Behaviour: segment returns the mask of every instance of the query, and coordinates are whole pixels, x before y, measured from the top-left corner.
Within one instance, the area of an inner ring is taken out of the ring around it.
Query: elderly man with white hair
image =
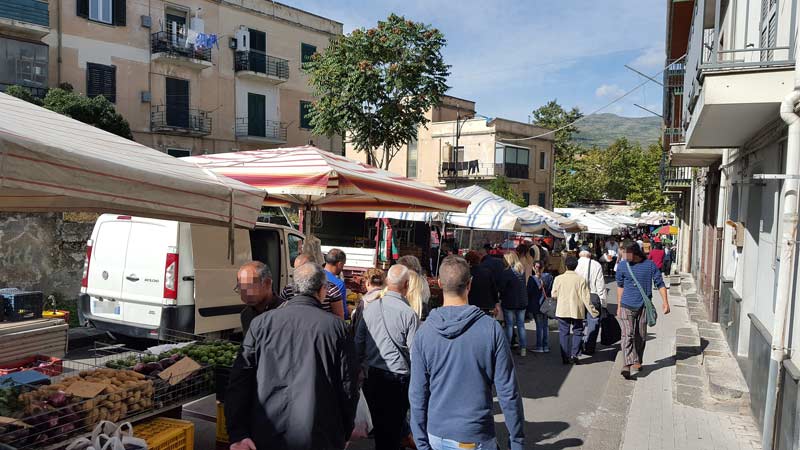
[[[366,378],[363,389],[373,420],[376,449],[397,449],[403,436],[404,423],[409,407],[408,391],[410,376],[410,348],[419,323],[418,318],[406,300],[409,282],[409,268],[399,264],[390,268],[387,275],[387,289],[381,298],[364,306],[363,319],[359,322],[355,337],[357,353],[362,366],[366,371]]]
[[[595,352],[597,340],[600,330],[600,322],[602,315],[602,311],[607,305],[607,293],[602,266],[599,262],[592,259],[592,251],[586,246],[580,247],[578,265],[575,272],[586,280],[589,287],[593,304],[601,313],[599,317],[593,317],[589,314],[586,315],[585,324],[585,331],[583,349],[583,354],[590,355]]]

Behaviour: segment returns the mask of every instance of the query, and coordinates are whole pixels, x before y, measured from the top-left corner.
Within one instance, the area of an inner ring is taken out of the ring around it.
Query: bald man
[[[320,302],[322,309],[344,319],[344,311],[342,301],[342,293],[338,286],[328,282],[328,284],[325,298]],[[300,253],[295,259],[293,266],[296,269],[308,263],[315,263],[315,259],[313,255],[306,253]],[[280,295],[283,300],[288,300],[295,296],[295,288],[291,283],[282,290]]]
[[[274,309],[281,303],[281,299],[273,293],[272,280],[273,276],[268,266],[261,262],[257,261],[252,261],[241,266],[237,274],[237,284],[234,290],[239,294],[241,299],[245,306],[240,315],[243,332],[246,335],[251,323],[254,318],[268,310]]]
[[[405,420],[408,410],[408,393],[410,374],[410,350],[419,322],[418,317],[409,305],[405,297],[408,290],[410,269],[398,263],[389,269],[386,280],[387,290],[383,297],[364,308],[363,319],[359,321],[355,339],[357,353],[362,366],[367,368],[367,375],[363,389],[373,420],[376,450],[395,450],[400,446]]]

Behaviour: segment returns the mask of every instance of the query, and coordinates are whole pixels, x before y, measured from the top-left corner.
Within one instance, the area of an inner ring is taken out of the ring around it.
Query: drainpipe
[[[775,446],[777,408],[783,373],[781,369],[782,363],[788,354],[785,344],[787,333],[787,324],[794,281],[793,277],[795,262],[798,219],[798,193],[800,170],[800,117],[795,112],[795,106],[800,99],[800,58],[796,57],[795,74],[795,88],[783,101],[780,108],[780,116],[789,126],[788,130],[786,154],[786,178],[783,184],[782,194],[783,200],[783,218],[782,249],[778,277],[774,323],[772,335],[771,354],[764,419],[762,446],[765,450],[773,450]]]

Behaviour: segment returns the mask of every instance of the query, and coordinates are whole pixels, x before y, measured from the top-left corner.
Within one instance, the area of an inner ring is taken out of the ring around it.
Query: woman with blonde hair
[[[423,314],[424,292],[424,288],[423,284],[427,282],[423,277],[412,270],[409,271],[408,289],[406,297],[412,310],[416,313],[417,317],[421,319]]]
[[[524,322],[528,301],[525,272],[525,268],[514,251],[504,254],[504,261],[505,269],[502,273],[498,284],[498,288],[508,342],[511,343],[515,326],[519,337],[520,351],[520,356],[525,356],[527,351],[527,340]]]

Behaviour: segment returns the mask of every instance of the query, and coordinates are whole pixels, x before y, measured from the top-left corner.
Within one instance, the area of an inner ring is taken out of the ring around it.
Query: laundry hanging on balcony
[[[215,47],[219,50],[218,42],[218,38],[216,34],[212,34],[198,33],[195,42],[195,46],[199,48],[210,48]]]

